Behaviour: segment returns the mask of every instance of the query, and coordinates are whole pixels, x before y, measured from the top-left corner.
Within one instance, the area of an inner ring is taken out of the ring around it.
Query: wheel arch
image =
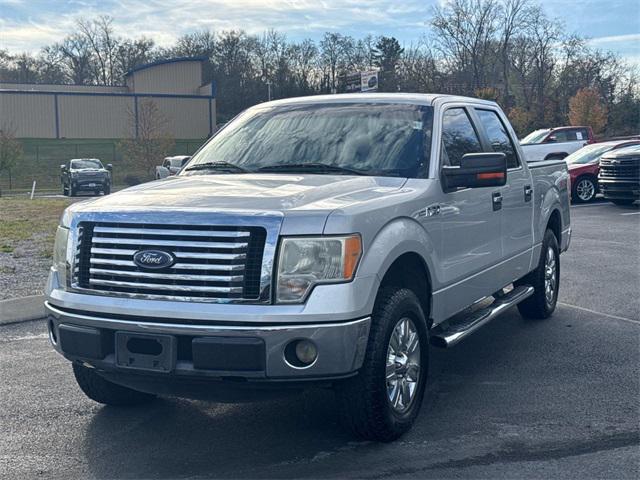
[[[423,258],[416,252],[409,251],[402,254],[394,260],[381,278],[380,291],[384,288],[392,286],[409,289],[414,292],[420,301],[429,329],[431,326],[431,278],[429,270]]]
[[[558,245],[562,245],[562,220],[561,215],[559,209],[554,208],[551,213],[547,222],[545,230],[550,228],[555,235],[558,242]]]

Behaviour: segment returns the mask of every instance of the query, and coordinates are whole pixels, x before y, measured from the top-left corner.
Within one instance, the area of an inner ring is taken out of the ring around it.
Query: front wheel
[[[530,285],[534,287],[534,293],[530,297],[518,304],[518,308],[521,315],[526,318],[537,319],[544,319],[550,317],[553,313],[556,307],[559,292],[560,270],[560,262],[558,242],[552,230],[547,229],[544,236],[538,267],[522,279],[514,283],[516,286],[523,285]]]
[[[136,405],[151,402],[155,397],[154,395],[137,391],[111,382],[102,377],[93,369],[74,363],[73,368],[74,375],[79,386],[85,395],[96,402],[108,405],[119,406]]]
[[[576,202],[581,203],[586,203],[592,201],[595,197],[597,191],[597,187],[596,183],[592,178],[588,177],[583,177],[578,179],[573,188],[573,197]]]
[[[396,439],[411,428],[419,412],[424,393],[427,376],[429,343],[425,317],[418,299],[412,291],[404,288],[386,288],[380,292],[372,318],[367,350],[362,367],[358,375],[337,385],[337,394],[343,422],[356,436],[368,440],[388,442]]]
[[[110,194],[111,187],[109,186],[111,185],[107,185],[103,188],[103,192],[105,196]]]

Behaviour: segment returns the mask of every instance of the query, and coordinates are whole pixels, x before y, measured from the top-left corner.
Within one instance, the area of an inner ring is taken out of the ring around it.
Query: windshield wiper
[[[209,162],[201,163],[190,166],[185,169],[185,171],[210,170],[218,170],[237,173],[250,173],[251,171],[237,165],[227,162],[219,161],[217,162]]]
[[[330,165],[317,162],[310,163],[284,164],[279,164],[261,167],[256,171],[263,172],[298,172],[323,173],[335,173],[353,175],[368,175],[369,172],[362,171],[334,165]]]

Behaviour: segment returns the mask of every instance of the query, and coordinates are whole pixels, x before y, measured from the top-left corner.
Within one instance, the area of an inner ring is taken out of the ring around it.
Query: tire
[[[572,188],[572,194],[573,200],[577,203],[587,203],[591,201],[595,198],[597,190],[597,181],[595,181],[593,177],[588,176],[584,176],[578,178]]]
[[[346,427],[358,437],[367,440],[387,442],[397,439],[411,428],[419,412],[423,398],[427,376],[429,337],[425,317],[418,298],[411,290],[403,288],[385,288],[379,293],[374,310],[364,362],[359,374],[336,385],[336,391],[342,420]],[[414,329],[414,334],[403,338],[417,339],[417,342],[407,341],[408,345],[415,345],[405,350],[410,353],[399,362],[400,355],[395,357],[395,362],[387,366],[388,359],[393,353],[391,342],[392,334],[396,346],[402,336],[395,336],[396,332],[401,332],[401,325]],[[399,401],[398,408],[393,408],[389,394],[403,391],[408,395],[391,395]],[[396,377],[395,388],[388,381],[387,373],[389,368],[393,370],[390,374]],[[404,375],[406,390],[401,389],[402,380],[396,379]],[[407,398],[406,405],[400,405]],[[415,366],[419,359],[417,372]],[[414,386],[412,395],[410,386]]]
[[[622,206],[626,206],[630,205],[634,203],[635,199],[610,199],[610,201],[614,203],[616,205]]]
[[[85,367],[79,364],[73,363],[73,369],[74,375],[79,386],[87,397],[99,403],[115,406],[122,406],[137,405],[147,403],[153,400],[155,396],[151,394],[141,392],[110,382],[99,375],[94,369]]]
[[[105,196],[110,194],[111,189],[110,185],[106,185],[103,190],[103,192]]]
[[[529,319],[545,319],[551,316],[556,308],[560,283],[560,261],[558,243],[554,233],[549,229],[547,229],[544,236],[540,258],[537,268],[526,276],[515,283],[516,286],[523,285],[530,285],[534,287],[534,293],[528,298],[518,304],[518,310],[523,317]],[[547,276],[553,290],[549,299],[546,291],[547,281]],[[554,281],[550,282],[553,277]]]
[[[73,188],[73,186],[69,186],[68,192],[69,190],[69,196],[72,197],[76,196],[77,193],[76,189]]]
[[[62,192],[63,196],[68,196],[69,194],[69,192],[67,188],[63,185],[62,188]]]

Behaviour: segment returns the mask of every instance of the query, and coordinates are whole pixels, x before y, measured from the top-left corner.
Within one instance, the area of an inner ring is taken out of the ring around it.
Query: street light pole
[[[268,90],[268,101],[271,101],[271,80],[269,79],[264,75],[261,78],[261,80],[267,84]]]

